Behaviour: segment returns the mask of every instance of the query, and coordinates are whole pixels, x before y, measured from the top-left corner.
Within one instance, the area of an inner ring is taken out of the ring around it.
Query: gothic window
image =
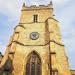
[[[29,56],[26,66],[26,75],[41,75],[41,61],[38,55],[34,52],[32,52]]]
[[[35,75],[42,75],[40,74],[41,72],[40,63],[38,63],[37,68],[37,74]]]
[[[31,63],[31,75],[35,75],[35,63],[33,63],[35,62]]]
[[[33,21],[36,22],[37,22],[38,18],[38,15],[33,15]]]
[[[26,68],[26,75],[30,75],[30,65],[31,64],[27,63]]]

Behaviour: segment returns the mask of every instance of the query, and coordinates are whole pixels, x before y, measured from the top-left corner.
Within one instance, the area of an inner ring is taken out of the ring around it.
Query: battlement
[[[21,10],[32,9],[53,9],[53,4],[43,5],[36,6],[38,5],[36,5],[26,6],[24,2],[23,7],[23,9]]]

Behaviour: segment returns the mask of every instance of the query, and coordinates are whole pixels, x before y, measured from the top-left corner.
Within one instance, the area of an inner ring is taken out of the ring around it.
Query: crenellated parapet
[[[22,9],[22,11],[27,10],[32,10],[37,9],[35,10],[46,9],[53,9],[53,5],[51,1],[50,4],[46,5],[37,5],[39,6],[36,5],[26,6],[24,2],[23,4]]]

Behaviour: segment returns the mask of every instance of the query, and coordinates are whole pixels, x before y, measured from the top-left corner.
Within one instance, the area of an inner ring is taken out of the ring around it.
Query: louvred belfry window
[[[38,15],[33,15],[33,20],[34,22],[38,22]]]

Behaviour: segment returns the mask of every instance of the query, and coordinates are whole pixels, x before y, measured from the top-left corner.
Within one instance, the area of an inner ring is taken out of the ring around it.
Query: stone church
[[[68,61],[68,57],[66,56],[64,46],[62,42],[60,31],[60,28],[59,21],[54,18],[53,9],[53,7],[52,0],[47,6],[43,5],[36,6],[36,5],[29,6],[29,7],[25,5],[25,2],[23,5],[20,20],[19,24],[14,28],[14,31],[8,46],[7,45],[6,51],[4,55],[4,57],[0,52],[0,75],[75,75],[75,71],[74,70],[70,70]]]

